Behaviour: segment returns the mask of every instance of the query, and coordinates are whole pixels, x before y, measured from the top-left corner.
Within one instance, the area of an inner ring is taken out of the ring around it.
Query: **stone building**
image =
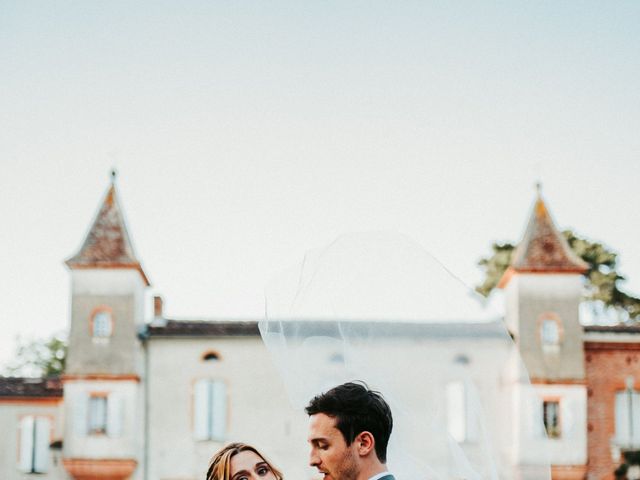
[[[210,454],[229,440],[242,440],[259,445],[282,466],[288,478],[313,478],[306,464],[306,415],[290,407],[279,377],[260,338],[256,321],[170,320],[163,316],[161,298],[155,298],[154,319],[144,319],[144,304],[149,281],[129,239],[115,187],[111,184],[80,251],[66,262],[71,276],[71,312],[67,368],[62,378],[36,379],[0,378],[0,468],[0,478],[8,480],[34,478],[46,480],[77,479],[191,480],[203,478]],[[638,392],[640,328],[625,326],[582,326],[578,318],[583,274],[588,266],[573,254],[554,224],[542,198],[538,195],[525,233],[499,286],[505,290],[506,311],[504,320],[517,345],[539,397],[528,407],[514,414],[513,427],[517,431],[511,454],[516,464],[527,465],[546,461],[537,449],[524,448],[517,435],[533,435],[526,428],[534,411],[543,416],[546,432],[537,432],[550,453],[553,479],[611,479],[624,451],[640,449],[640,396]],[[416,325],[409,340],[399,339],[398,347],[413,355],[427,348],[437,351]],[[488,339],[479,354],[491,355],[507,346]],[[465,449],[473,456],[473,443],[467,431]],[[426,388],[415,390],[416,398],[433,393]],[[416,375],[429,367],[416,362]],[[496,378],[485,378],[489,389]],[[435,385],[433,391],[444,390],[446,385]]]

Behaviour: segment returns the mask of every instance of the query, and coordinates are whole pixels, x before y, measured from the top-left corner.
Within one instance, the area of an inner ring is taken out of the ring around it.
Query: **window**
[[[226,432],[227,409],[226,386],[224,382],[217,380],[203,379],[196,382],[194,389],[194,405],[193,426],[194,436],[196,440],[216,440],[220,441],[224,440]]]
[[[19,468],[22,472],[29,473],[44,473],[48,470],[49,456],[49,444],[51,432],[51,420],[46,417],[27,416],[22,418],[20,422],[19,461]]]
[[[543,403],[543,421],[546,432],[548,438],[560,438],[561,433],[560,422],[560,402],[557,400],[545,400]]]
[[[112,315],[110,311],[105,309],[96,311],[92,318],[92,335],[94,339],[104,339],[108,338],[112,335],[113,325],[113,320]]]
[[[74,432],[76,436],[84,437],[88,435],[105,435],[111,438],[115,438],[121,436],[123,428],[124,408],[124,403],[122,394],[118,392],[100,392],[88,394],[84,392],[78,392],[73,395],[72,402],[72,408]]]
[[[537,321],[538,337],[544,353],[558,353],[563,339],[564,332],[561,318],[555,312],[546,312],[539,316]]]
[[[615,433],[616,443],[623,448],[636,448],[640,447],[640,393],[630,388],[626,390],[617,392],[615,399]]]
[[[460,443],[477,441],[479,432],[479,426],[477,422],[477,418],[475,414],[475,405],[472,384],[462,381],[448,383],[445,390],[446,394],[446,418],[448,431],[453,439]]]
[[[201,357],[203,361],[217,362],[216,361],[220,360],[220,355],[215,351],[211,350],[204,353]]]
[[[107,425],[107,397],[105,396],[92,395],[89,399],[89,421],[88,429],[90,434],[102,434],[106,433]]]
[[[542,323],[541,333],[542,343],[545,346],[557,346],[560,342],[560,334],[558,324],[555,319],[545,319]]]

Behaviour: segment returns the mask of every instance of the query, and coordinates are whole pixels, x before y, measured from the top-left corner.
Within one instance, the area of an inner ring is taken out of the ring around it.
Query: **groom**
[[[314,397],[306,408],[309,420],[310,465],[315,467],[324,475],[323,480],[394,480],[393,476],[386,469],[386,452],[393,422],[390,407],[379,393],[371,390],[363,383],[350,383],[337,386],[325,393]]]

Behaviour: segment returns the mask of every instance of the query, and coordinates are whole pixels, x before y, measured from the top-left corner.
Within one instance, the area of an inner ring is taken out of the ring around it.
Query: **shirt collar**
[[[389,475],[391,474],[387,471],[385,471],[380,473],[379,473],[369,478],[369,480],[377,480],[385,476]]]

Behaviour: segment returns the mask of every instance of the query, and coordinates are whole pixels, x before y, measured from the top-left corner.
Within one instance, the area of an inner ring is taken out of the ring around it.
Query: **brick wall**
[[[585,361],[588,390],[587,396],[588,440],[588,480],[614,480],[613,472],[620,462],[616,462],[612,459],[611,442],[615,432],[615,418],[614,405],[616,392],[625,389],[625,379],[630,375],[635,376],[635,388],[640,389],[640,343],[592,342],[586,341],[585,346]]]

